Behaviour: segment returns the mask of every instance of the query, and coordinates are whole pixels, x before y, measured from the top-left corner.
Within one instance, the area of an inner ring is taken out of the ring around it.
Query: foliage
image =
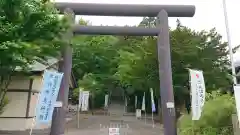
[[[79,79],[79,84],[93,92],[98,91],[107,91],[111,89],[115,90],[117,87],[121,87],[128,95],[143,95],[143,91],[148,92],[150,88],[153,88],[155,92],[156,98],[159,98],[159,88],[160,84],[159,79],[159,65],[157,51],[157,37],[148,36],[144,37],[124,36],[87,36],[75,36],[73,40],[74,42],[73,70]],[[175,102],[177,107],[182,105],[186,102],[190,100],[189,91],[188,68],[203,70],[207,90],[211,93],[211,90],[220,89],[224,90],[229,89],[232,83],[229,78],[229,65],[227,43],[222,42],[220,34],[214,29],[207,31],[195,31],[181,24],[178,20],[176,29],[170,29],[171,52],[173,77],[173,85],[175,96]],[[145,17],[138,27],[156,27],[156,18],[151,18]],[[98,85],[92,86],[92,83],[85,83],[89,81],[89,75],[91,81],[95,81]],[[88,22],[85,22],[81,19],[80,23],[84,25],[92,25]],[[239,47],[238,45],[234,50],[235,53]]]
[[[203,70],[205,79],[206,85],[207,90],[216,89],[227,89],[231,86],[231,82],[229,79],[229,74],[228,67],[229,63],[228,56],[227,43],[221,42],[221,35],[218,34],[215,29],[208,31],[202,31],[198,32],[194,31],[189,28],[184,26],[179,22],[177,22],[177,28],[170,31],[171,51],[173,76],[173,80],[175,96],[176,103],[183,104],[183,102],[189,94],[188,83],[189,82],[188,77],[189,79],[187,68],[198,69]],[[120,55],[118,65],[118,69],[115,75],[122,82],[126,85],[133,87],[135,90],[139,90],[148,91],[151,87],[159,91],[159,79],[157,54],[156,41],[157,41],[156,37],[145,37],[141,38],[131,37],[127,37],[122,44],[128,43],[128,49],[124,49],[119,51]]]
[[[187,115],[183,116],[179,122],[180,134],[181,135],[228,135],[232,135],[233,134],[232,123],[232,114],[235,113],[235,102],[233,97],[227,94],[222,95],[220,92],[212,92],[214,93],[207,95],[208,99],[205,104],[203,110],[202,115],[199,121],[192,121],[191,119],[191,115]]]
[[[91,95],[92,100],[98,101],[100,102],[95,102],[94,106],[96,107],[104,104],[104,96],[100,96],[110,92],[108,92],[115,83],[115,81],[112,75],[113,72],[115,72],[113,66],[114,68],[116,63],[113,59],[117,54],[116,45],[115,47],[115,42],[117,42],[117,38],[116,38],[112,36],[75,36],[72,41],[74,45],[73,46],[74,51],[73,56],[73,70],[75,74],[75,76],[80,79],[79,80],[78,82],[79,86],[91,92],[92,97]],[[73,93],[74,93],[74,95],[73,99],[77,100],[78,94],[79,89],[75,89]],[[85,25],[88,24],[82,21],[84,20],[80,20],[80,23]]]
[[[61,44],[62,44],[60,36],[66,30],[67,26],[66,21],[61,21],[65,19],[60,19],[55,8],[53,6],[48,0],[43,1],[37,0],[1,0],[0,3],[0,38],[0,78],[1,83],[0,98],[0,104],[2,104],[5,97],[6,92],[8,85],[11,80],[11,77],[16,70],[26,71],[30,66],[34,60],[41,58],[45,58],[45,56],[54,56],[58,55],[59,49]]]

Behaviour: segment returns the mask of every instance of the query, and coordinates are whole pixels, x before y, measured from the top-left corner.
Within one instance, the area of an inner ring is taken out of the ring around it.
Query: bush
[[[184,115],[179,122],[179,134],[182,135],[233,135],[232,120],[232,114],[235,113],[235,102],[233,97],[227,94],[221,96],[218,92],[214,92],[216,93],[208,94],[206,98],[207,99],[203,110],[202,115],[199,121],[192,121],[191,119],[191,115]]]

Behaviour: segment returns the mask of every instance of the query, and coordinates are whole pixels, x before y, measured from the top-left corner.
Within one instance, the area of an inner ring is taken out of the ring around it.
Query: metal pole
[[[72,29],[69,29],[67,33],[64,36],[66,43],[66,45],[62,47],[61,53],[62,53],[63,60],[60,62],[59,67],[60,72],[63,72],[64,74],[60,88],[59,94],[57,100],[62,102],[63,106],[60,108],[55,108],[54,110],[51,128],[50,135],[64,135],[65,127],[65,120],[67,109],[68,103],[69,85],[70,78],[71,74],[72,62],[72,48],[70,45],[70,41],[73,35],[72,33]],[[74,14],[71,9],[66,9],[65,12],[66,17],[68,17],[68,19],[74,22]]]
[[[172,80],[172,70],[171,63],[170,44],[168,18],[168,14],[165,10],[161,10],[158,15],[158,26],[160,30],[158,37],[158,45],[157,43],[158,49],[158,53],[159,69],[160,89],[160,94],[162,106],[162,110],[164,129],[164,135],[177,135],[175,116],[174,99],[173,89]],[[168,108],[167,104],[173,104],[172,108]]]
[[[234,85],[237,84],[236,73],[234,64],[233,57],[232,45],[230,33],[228,21],[228,17],[226,5],[226,1],[224,0],[223,1],[223,6],[224,14],[225,24],[227,36],[229,51],[231,65],[232,73],[233,81]]]

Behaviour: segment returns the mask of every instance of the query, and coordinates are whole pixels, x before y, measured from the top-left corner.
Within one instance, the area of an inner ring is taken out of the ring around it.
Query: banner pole
[[[152,123],[153,125],[152,124],[153,128],[155,127],[154,123],[155,125],[153,115],[153,110],[152,112]]]
[[[146,109],[145,111],[145,125],[146,123]]]
[[[77,122],[78,120],[77,124],[77,128],[79,128],[80,123],[79,122],[80,118],[79,114],[80,110],[80,100],[78,104],[77,115]]]

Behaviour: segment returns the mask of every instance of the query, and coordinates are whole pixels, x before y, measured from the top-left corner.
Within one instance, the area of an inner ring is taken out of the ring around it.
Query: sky
[[[225,22],[224,18],[222,0],[54,0],[57,2],[67,2],[90,3],[100,3],[123,4],[153,4],[158,5],[162,4],[166,5],[170,4],[175,5],[196,5],[196,12],[193,18],[169,18],[169,24],[171,28],[176,28],[176,20],[179,19],[183,25],[184,25],[196,30],[209,30],[215,27],[218,32],[223,36],[223,41],[227,41]],[[233,47],[240,44],[240,35],[237,33],[240,32],[240,20],[237,13],[240,4],[240,0],[226,0],[227,9],[231,41]],[[116,25],[120,26],[129,25],[137,25],[143,19],[140,17],[119,17],[85,16],[76,17],[78,18],[82,17],[82,18],[89,21],[94,25],[110,25],[108,26]],[[234,61],[240,61],[240,49],[234,56]]]

